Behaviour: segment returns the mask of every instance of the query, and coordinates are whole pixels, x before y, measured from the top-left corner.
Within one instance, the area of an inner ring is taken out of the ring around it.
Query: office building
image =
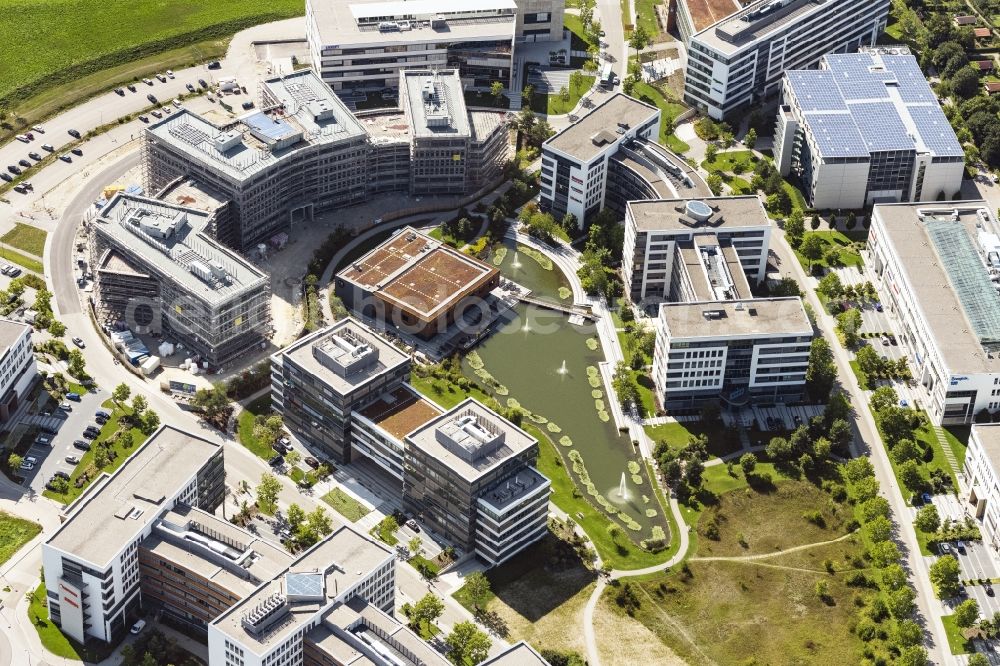
[[[265,343],[270,333],[270,280],[265,273],[213,238],[208,231],[213,225],[214,213],[119,192],[103,207],[90,226],[91,253],[95,284],[95,308],[100,323],[111,328],[123,323],[136,332],[169,335],[213,367],[218,367]]]
[[[375,319],[425,339],[431,339],[467,315],[477,317],[481,315],[481,304],[488,294],[499,285],[499,270],[413,228],[407,227],[398,231],[385,242],[337,273],[335,280],[335,290],[346,306],[368,319]]]
[[[665,409],[696,409],[706,403],[720,401],[732,405],[745,405],[748,401],[787,402],[803,399],[813,328],[798,297],[675,303],[662,303],[656,323],[656,339],[653,368],[653,380],[658,400]]]
[[[890,0],[760,0],[696,33],[689,38],[684,97],[687,103],[717,119],[729,116],[735,111],[761,106],[780,94],[782,74],[787,70],[803,70],[815,67],[825,54],[856,52],[860,46],[873,45],[886,27]]]
[[[927,390],[930,399],[923,406],[933,424],[970,424],[977,415],[1000,411],[1000,295],[997,290],[1000,273],[1000,226],[989,204],[981,200],[943,203],[882,204],[874,207],[867,248],[866,275],[875,284],[885,311],[895,320],[898,337],[910,362],[914,379]]]
[[[223,502],[225,491],[222,445],[167,426],[162,426],[112,474],[103,473],[67,508],[64,522],[43,545],[42,558],[50,619],[67,635],[80,643],[93,639],[106,642],[116,641],[125,635],[138,613],[141,599],[139,552],[141,542],[150,536],[157,521],[181,503],[211,513]]]
[[[661,302],[729,300],[752,298],[751,287],[765,278],[772,224],[757,196],[735,196],[700,199],[632,200],[626,206],[622,269],[624,286],[631,301],[640,306]]]
[[[962,471],[964,475],[967,495],[961,499],[967,502],[967,514],[973,516],[978,523],[983,543],[996,551],[1000,548],[1000,487],[1000,424],[977,424],[972,426]]]
[[[476,190],[499,177],[510,156],[509,130],[506,119],[500,113],[466,112],[462,83],[456,70],[436,71],[421,69],[405,69],[400,72],[399,100],[411,132],[409,190],[413,195],[460,194]]]
[[[421,0],[404,3],[380,0],[333,2],[310,0],[306,4],[307,39],[314,69],[324,82],[341,95],[350,95],[356,91],[376,91],[395,88],[400,82],[400,71],[406,68],[438,69],[453,68],[459,71],[463,85],[487,88],[496,80],[510,88],[516,41],[557,41],[563,38],[563,4],[554,0],[481,0],[465,4],[452,0]]]
[[[501,563],[546,534],[550,482],[532,466],[538,454],[538,442],[524,431],[470,397],[447,412],[432,419],[405,436],[403,492],[404,506],[424,523],[464,552],[473,552],[491,566]]]
[[[362,408],[380,395],[397,387],[409,377],[411,358],[386,340],[355,320],[348,318],[307,336],[272,355],[271,360],[273,407],[283,416],[286,427],[313,451],[341,463],[351,462],[351,433],[353,410]]]
[[[796,175],[811,206],[818,209],[859,209],[878,203],[949,200],[960,191],[964,170],[964,151],[915,59],[905,47],[863,49],[858,54],[832,54],[823,57],[817,70],[785,71],[782,104],[779,109],[775,136],[775,162],[782,176]]]
[[[499,179],[512,151],[504,112],[468,111],[455,70],[433,73],[426,69],[414,76],[415,100],[422,100],[423,86],[429,82],[432,93],[426,103],[407,103],[403,111],[387,110],[359,121],[344,104],[310,69],[262,82],[260,90],[260,109],[220,126],[183,108],[145,129],[142,156],[143,181],[145,189],[163,200],[214,213],[210,232],[218,241],[247,254],[314,219],[316,214],[364,201],[374,193],[403,190],[416,194],[469,194]]]
[[[0,319],[0,424],[6,424],[24,401],[29,390],[39,375],[31,341],[32,327],[27,324]]]

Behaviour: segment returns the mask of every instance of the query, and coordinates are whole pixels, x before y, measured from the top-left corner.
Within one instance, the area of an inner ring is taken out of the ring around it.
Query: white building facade
[[[812,68],[824,54],[854,52],[861,46],[874,44],[886,26],[890,0],[761,0],[699,32],[690,38],[685,83],[685,101],[716,119],[722,119],[738,109],[756,105],[780,93],[781,77],[785,70]]]
[[[968,512],[978,521],[984,544],[992,547],[994,551],[1000,550],[1000,480],[1000,424],[972,425],[963,467],[968,495],[964,498],[968,503]]]
[[[33,352],[31,337],[32,327],[27,324],[0,319],[0,425],[6,423],[22,403],[28,391],[38,376],[37,364]]]

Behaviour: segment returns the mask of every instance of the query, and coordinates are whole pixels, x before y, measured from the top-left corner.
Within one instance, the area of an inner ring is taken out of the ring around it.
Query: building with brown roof
[[[978,27],[973,29],[974,38],[979,39],[988,39],[992,38],[992,32],[990,28],[984,27]]]
[[[444,331],[478,299],[482,299],[499,284],[499,270],[457,250],[411,227],[406,227],[393,235],[389,240],[352,263],[336,275],[335,291],[348,307],[365,317],[389,324],[427,340]]]

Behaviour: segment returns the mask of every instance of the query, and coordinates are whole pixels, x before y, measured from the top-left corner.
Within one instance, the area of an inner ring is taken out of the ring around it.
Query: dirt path
[[[802,545],[783,550],[776,551],[772,553],[766,553],[753,555],[722,557],[691,557],[690,561],[712,562],[713,561],[753,561],[771,558],[787,554],[836,543],[845,540],[855,534],[851,532],[837,538],[826,541]]]

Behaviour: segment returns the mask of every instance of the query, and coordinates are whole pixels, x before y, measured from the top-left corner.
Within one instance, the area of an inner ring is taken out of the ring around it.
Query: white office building
[[[875,205],[867,247],[866,273],[878,289],[884,309],[895,318],[898,337],[910,361],[914,377],[929,393],[929,404],[923,405],[934,424],[970,424],[977,415],[1000,412],[1000,225],[990,207],[982,200],[942,203]]]
[[[778,112],[774,149],[776,165],[783,176],[795,173],[811,206],[818,209],[859,209],[877,203],[942,200],[949,199],[960,191],[964,170],[964,151],[916,61],[905,47],[863,49],[858,54],[833,54],[823,57],[818,70],[786,71],[783,84],[783,102]]]
[[[968,493],[964,498],[968,503],[968,511],[978,522],[984,544],[992,547],[994,551],[1000,550],[1000,470],[1000,424],[972,425],[963,468]]]
[[[765,278],[772,224],[757,195],[698,199],[673,199],[629,201],[626,207],[622,269],[624,282],[629,299],[639,306],[660,302],[728,300],[752,298],[750,283],[758,284]]]
[[[661,304],[656,324],[656,343],[654,353],[653,380],[657,397],[665,409],[695,409],[708,402],[721,401],[733,405],[743,405],[752,399],[782,402],[800,400],[803,395],[813,328],[800,299],[796,297]]]
[[[224,499],[223,446],[167,426],[162,426],[111,475],[105,473],[93,481],[86,491],[67,508],[64,523],[42,546],[42,559],[50,619],[67,635],[81,644],[92,638],[110,643],[123,637],[137,616],[141,600],[139,556],[140,541],[150,536],[157,521],[180,504],[214,512]]]
[[[411,0],[407,2],[376,0],[341,1],[309,0],[306,4],[307,39],[314,69],[332,89],[343,96],[357,90],[395,89],[399,84],[400,70],[408,68],[437,69],[458,68],[464,84],[487,88],[496,80],[510,88],[516,41],[549,41],[562,39],[564,5],[554,0],[474,0],[470,3],[451,0]]]
[[[38,375],[31,339],[32,327],[27,324],[0,319],[0,424],[5,424],[17,410]]]
[[[685,101],[718,120],[739,109],[758,106],[766,99],[776,97],[780,91],[782,75],[787,70],[812,69],[825,54],[853,52],[866,45],[873,45],[886,26],[890,0],[760,0],[695,34],[690,38],[685,83]]]

